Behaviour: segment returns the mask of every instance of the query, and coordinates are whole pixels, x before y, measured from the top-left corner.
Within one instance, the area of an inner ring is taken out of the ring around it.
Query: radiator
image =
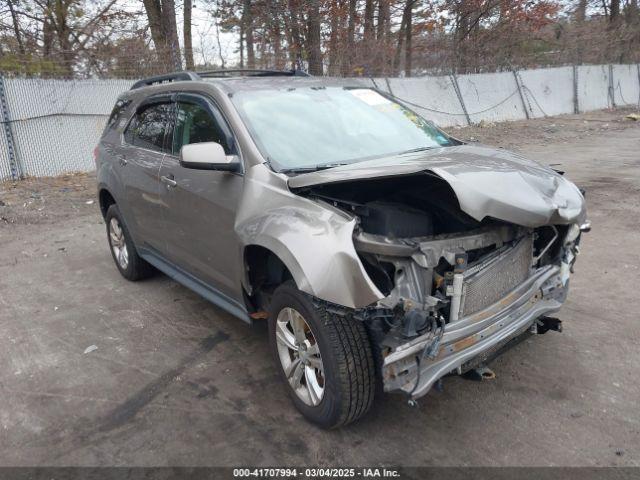
[[[477,263],[469,268],[464,274],[464,280],[459,318],[478,312],[491,305],[507,295],[511,291],[527,279],[531,272],[531,265],[533,257],[533,240],[531,234],[519,240],[517,244],[505,247],[482,259]]]

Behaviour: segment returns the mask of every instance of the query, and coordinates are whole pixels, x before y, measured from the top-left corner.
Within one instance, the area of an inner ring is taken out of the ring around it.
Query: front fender
[[[258,245],[268,249],[278,256],[291,273],[299,289],[323,300],[352,308],[365,307],[383,298],[382,294],[370,280],[355,250],[353,242],[354,218],[313,201],[291,193],[282,179],[261,164],[248,170],[245,180],[245,186],[238,213],[235,229],[243,246]]]

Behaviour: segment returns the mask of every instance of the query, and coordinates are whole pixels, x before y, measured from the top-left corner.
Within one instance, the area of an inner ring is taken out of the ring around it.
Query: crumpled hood
[[[414,174],[422,172],[431,172],[446,181],[456,194],[462,211],[479,221],[489,217],[528,227],[536,227],[549,224],[582,223],[586,218],[586,209],[583,196],[575,185],[551,169],[512,152],[476,145],[461,145],[366,161],[314,172],[297,175],[288,179],[288,185],[292,190],[323,184]]]

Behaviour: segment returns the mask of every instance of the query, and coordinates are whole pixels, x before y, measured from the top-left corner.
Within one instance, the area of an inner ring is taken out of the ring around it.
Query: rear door
[[[138,246],[146,246],[162,252],[165,246],[163,235],[163,223],[160,205],[160,168],[167,149],[171,147],[169,138],[173,125],[174,106],[171,96],[165,95],[151,98],[141,104],[125,129],[118,159],[125,188],[125,194],[130,218],[125,218]]]
[[[179,94],[177,98],[175,124],[171,151],[165,156],[159,176],[166,182],[162,189],[161,199],[166,225],[167,258],[176,265],[232,299],[241,301],[241,254],[238,239],[234,229],[235,216],[243,185],[242,173],[189,169],[181,167],[179,163],[179,152],[183,145],[205,142],[216,142],[221,144],[228,155],[238,155],[238,150],[230,128],[216,105],[208,98],[194,94]]]

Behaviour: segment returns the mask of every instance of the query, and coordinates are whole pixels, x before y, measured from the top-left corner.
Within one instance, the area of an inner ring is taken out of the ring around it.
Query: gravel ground
[[[640,362],[640,295],[635,287],[640,284],[640,123],[625,119],[625,110],[450,130],[457,137],[517,150],[544,163],[555,164],[586,191],[593,231],[584,239],[569,298],[560,314],[566,331],[530,338],[493,362],[496,380],[478,383],[447,377],[442,392],[430,392],[415,410],[408,407],[402,397],[386,395],[363,421],[338,431],[324,432],[306,423],[292,408],[269,355],[264,324],[248,327],[164,276],[133,284],[121,278],[112,263],[95,195],[95,178],[90,174],[0,183],[0,409],[0,465],[372,465],[640,465],[640,423],[637,366]]]

